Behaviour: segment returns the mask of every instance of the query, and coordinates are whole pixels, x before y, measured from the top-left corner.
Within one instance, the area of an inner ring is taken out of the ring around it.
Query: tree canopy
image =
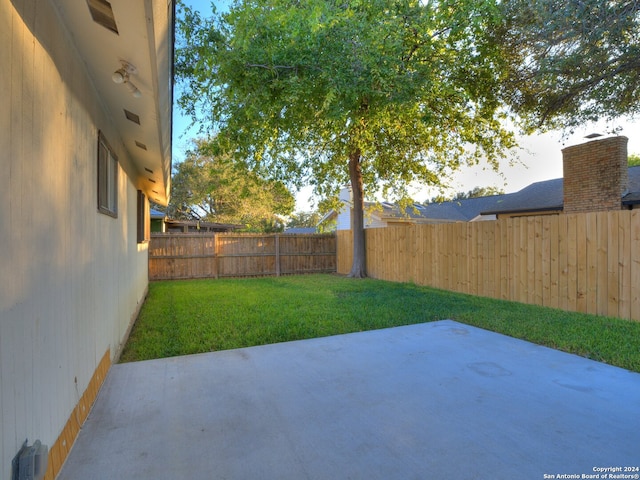
[[[431,186],[443,183],[446,174],[464,165],[484,161],[497,168],[498,160],[515,144],[513,135],[506,127],[499,90],[503,68],[501,52],[489,33],[496,31],[502,18],[496,0],[305,0],[237,0],[227,12],[204,18],[188,8],[182,9],[176,68],[183,91],[178,103],[215,135],[214,149],[231,152],[254,170],[268,172],[274,178],[313,185],[319,197],[335,194],[347,181],[352,185],[353,201],[354,263],[350,275],[365,276],[363,218],[364,189],[371,195],[379,191],[399,197],[406,195],[408,185],[415,180]]]
[[[316,227],[322,218],[322,216],[318,211],[312,212],[301,212],[303,211],[291,214],[287,223],[287,228],[293,228],[302,227],[307,228]]]
[[[244,164],[236,162],[230,157],[222,155],[214,156],[207,152],[206,143],[200,142],[195,149],[189,152],[184,161],[176,165],[173,176],[171,200],[166,210],[167,214],[173,218],[245,225],[245,229],[253,231],[272,231],[281,229],[285,224],[278,217],[288,215],[293,211],[295,203],[294,197],[282,182],[264,179],[246,168]]]
[[[502,83],[505,100],[521,118],[525,127],[529,131],[559,128],[570,129],[578,125],[602,119],[610,120],[623,115],[635,115],[640,113],[640,0],[510,0],[500,3],[501,21],[495,31],[495,43],[501,45],[508,70]]]

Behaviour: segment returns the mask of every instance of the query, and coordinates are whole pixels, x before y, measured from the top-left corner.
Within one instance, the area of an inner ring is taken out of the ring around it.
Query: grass
[[[121,358],[124,362],[215,351],[361,331],[447,319],[451,319],[628,369],[640,372],[640,322],[566,312],[559,310],[460,294],[412,285],[369,279],[355,280],[333,275],[311,275],[271,278],[152,282],[148,296]]]

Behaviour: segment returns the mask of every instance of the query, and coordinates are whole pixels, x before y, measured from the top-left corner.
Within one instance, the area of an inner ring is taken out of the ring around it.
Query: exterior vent
[[[44,478],[47,469],[48,459],[48,446],[42,445],[40,441],[36,440],[32,446],[28,446],[27,441],[25,441],[21,449],[16,455],[12,461],[12,480],[40,480]]]
[[[138,141],[135,141],[136,146],[143,150],[147,151],[147,146],[144,144]]]
[[[124,110],[124,111],[126,118],[136,124],[140,125],[140,117],[137,115],[125,109]]]
[[[113,32],[119,34],[111,5],[107,0],[86,0],[92,17],[95,22]]]

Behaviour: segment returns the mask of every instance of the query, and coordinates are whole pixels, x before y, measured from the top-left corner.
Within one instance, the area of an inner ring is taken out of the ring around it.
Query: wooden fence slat
[[[544,306],[549,306],[550,302],[551,274],[551,253],[550,228],[549,216],[545,216],[540,218],[538,226],[540,230],[539,234],[540,250],[539,254],[541,267],[536,279],[538,293],[538,297],[537,301]]]
[[[196,278],[208,278],[305,273],[316,272],[335,272],[337,264],[337,239],[335,235],[284,235],[228,234],[206,234],[152,234],[149,250],[149,276],[150,280]]]
[[[465,242],[468,246],[470,278],[469,285],[466,293],[474,294],[474,295],[478,293],[479,272],[480,266],[478,261],[478,245],[481,241],[478,237],[476,225],[470,224],[465,236]]]
[[[618,242],[619,248],[618,253],[618,262],[620,267],[619,282],[620,287],[618,316],[622,318],[631,318],[632,285],[631,280],[631,272],[632,268],[631,259],[631,215],[619,214],[618,233]]]
[[[603,307],[603,315],[618,316],[620,293],[620,282],[619,273],[620,267],[618,238],[611,238],[609,234],[614,233],[619,236],[619,220],[618,212],[612,212],[607,215],[602,215],[607,224],[607,231],[603,234],[607,239],[607,250],[606,248],[607,260],[606,278],[607,286],[607,305]]]
[[[578,231],[578,226],[577,215],[573,214],[567,216],[568,221],[567,240],[567,267],[568,297],[568,310],[574,311],[578,311],[578,307],[577,302],[579,290],[578,283],[578,243],[577,239]],[[581,252],[584,254],[585,249]]]
[[[503,299],[506,298],[507,282],[507,271],[508,273],[507,264],[507,238],[504,226],[505,226],[505,222],[496,222],[495,227],[496,225],[496,249],[495,253],[497,264],[495,271],[496,276],[495,281],[496,287],[495,298],[499,298]]]
[[[627,318],[640,321],[640,210],[507,218],[496,221],[397,227],[366,230],[367,267],[370,277],[398,281],[409,281],[438,288],[571,310]],[[352,261],[350,232],[338,232],[338,273],[348,273]]]
[[[440,288],[562,308],[640,320],[640,211],[620,211],[583,214],[502,219],[496,222],[425,225],[366,230],[367,269],[372,277],[414,282]],[[275,257],[278,251],[281,274],[333,271],[348,273],[352,261],[351,232],[338,232],[337,236],[294,236],[219,234],[214,235],[190,234],[153,235],[149,250],[149,274],[151,279],[237,276],[246,275],[273,275],[278,273]]]
[[[539,305],[543,305],[543,282],[542,278],[544,273],[544,254],[542,246],[542,217],[532,217],[533,231],[533,236],[531,237],[533,241],[533,247],[529,252],[529,264],[532,264],[533,276],[533,299],[532,303]]]
[[[590,296],[588,290],[588,272],[593,270],[591,268],[595,263],[595,240],[596,232],[592,221],[592,217],[588,215],[576,215],[576,228],[577,270],[576,309],[580,312],[587,312],[590,310],[594,310],[595,302],[589,304],[592,307],[588,307],[587,300],[593,298],[595,301],[595,295]]]
[[[549,282],[550,282],[549,291],[549,306],[553,308],[559,308],[559,296],[558,292],[559,284],[559,219],[558,215],[551,215],[546,217],[550,224],[549,226],[550,264],[551,268]]]
[[[569,310],[569,303],[568,299],[569,293],[569,247],[570,249],[568,238],[568,222],[567,215],[558,215],[558,240],[557,244],[558,248],[558,287],[557,291],[558,297],[558,307],[565,310]]]
[[[631,318],[635,320],[640,320],[640,210],[634,210],[631,212],[630,225],[630,264],[631,306]]]
[[[535,303],[536,298],[536,283],[535,279],[536,267],[536,232],[535,217],[526,217],[526,244],[525,246],[527,254],[526,259],[526,299],[527,303]]]
[[[592,292],[595,284],[596,298],[596,309],[595,313],[599,315],[606,315],[608,300],[608,247],[608,216],[606,212],[599,212],[595,214],[597,232],[596,237],[596,253],[597,263],[596,272],[597,278],[594,280],[590,278],[594,282],[590,286],[590,293]]]

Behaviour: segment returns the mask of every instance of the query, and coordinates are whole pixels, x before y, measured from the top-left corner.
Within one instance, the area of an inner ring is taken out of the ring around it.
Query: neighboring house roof
[[[468,222],[477,219],[481,216],[483,211],[491,208],[503,201],[507,194],[479,197],[428,204],[423,207],[423,211],[426,216],[435,220],[457,222]]]
[[[622,197],[622,203],[625,205],[631,205],[640,204],[640,166],[629,167],[628,173],[629,175],[629,193]]]
[[[521,213],[543,211],[555,211],[562,210],[563,206],[563,178],[537,182],[530,185],[515,193],[500,195],[498,200],[492,205],[482,211],[483,215],[511,213]]]
[[[563,178],[558,178],[534,183],[518,191],[513,193],[441,202],[436,202],[424,205],[417,204],[402,211],[397,205],[388,202],[374,203],[365,202],[365,218],[370,217],[366,227],[370,226],[377,221],[381,223],[428,223],[467,222],[488,219],[495,219],[495,215],[508,214],[562,211],[564,202],[563,191]],[[622,205],[629,205],[640,204],[640,166],[629,167],[628,174],[628,193],[621,197]],[[323,217],[323,221],[336,217],[337,213],[332,211]]]
[[[558,178],[534,183],[515,193],[499,196],[502,197],[495,205],[482,211],[482,215],[495,214],[524,213],[543,211],[559,211],[563,210],[564,197],[563,196],[563,178]],[[621,198],[622,203],[626,205],[631,205],[640,203],[640,166],[635,167],[629,167],[628,172],[628,193]]]
[[[153,219],[162,219],[166,217],[166,214],[163,212],[150,208],[150,218]]]
[[[382,211],[378,210],[377,216],[383,220],[390,221],[402,221],[418,223],[467,222],[477,220],[485,214],[484,211],[495,208],[515,194],[503,194],[483,197],[479,197],[441,202],[436,202],[423,205],[414,203],[413,207],[408,207],[403,214],[396,205],[386,202],[382,202]],[[375,203],[369,204],[375,213]]]
[[[390,223],[420,224],[458,222],[467,222],[480,219],[482,210],[493,206],[505,195],[498,195],[489,197],[482,197],[460,200],[426,204],[414,204],[402,210],[398,205],[387,202],[376,203],[372,202],[365,202],[365,228],[385,226]],[[337,212],[331,211],[321,221],[331,220],[337,216]]]

